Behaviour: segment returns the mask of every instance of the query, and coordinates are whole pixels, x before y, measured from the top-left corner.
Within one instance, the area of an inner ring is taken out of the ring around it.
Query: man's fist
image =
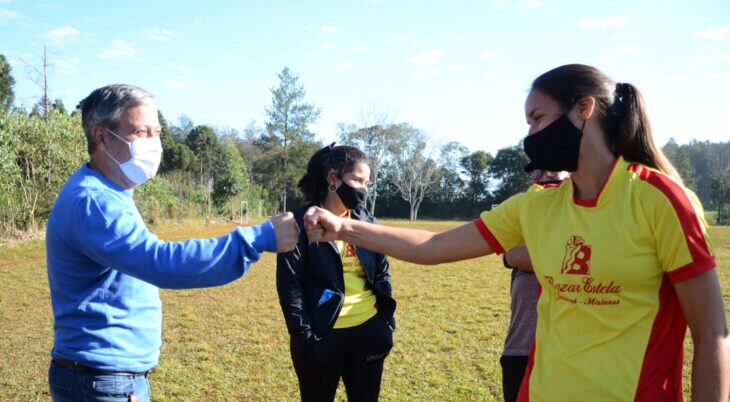
[[[319,207],[312,207],[304,214],[304,224],[307,235],[310,242],[325,242],[337,240],[341,230],[342,230],[342,218],[336,216],[327,210]]]
[[[271,222],[273,224],[276,235],[277,253],[288,252],[294,249],[298,241],[300,230],[291,212],[286,212],[272,217]]]
[[[511,249],[505,253],[504,257],[504,262],[507,267],[520,269],[524,271],[533,272],[533,268],[532,264],[526,245],[522,244]]]

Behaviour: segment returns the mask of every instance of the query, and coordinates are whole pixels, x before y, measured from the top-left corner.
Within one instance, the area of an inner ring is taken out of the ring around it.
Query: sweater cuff
[[[264,222],[264,223],[250,227],[240,228],[244,238],[248,240],[251,245],[257,252],[261,253],[265,251],[272,252],[276,252],[277,246],[276,235],[273,224],[269,221]]]

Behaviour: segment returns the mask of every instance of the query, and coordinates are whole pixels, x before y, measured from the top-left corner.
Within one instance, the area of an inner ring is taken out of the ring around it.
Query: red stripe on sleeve
[[[683,231],[692,260],[691,263],[669,273],[669,277],[672,282],[684,280],[713,268],[715,264],[714,256],[710,252],[698,218],[694,209],[687,195],[679,185],[664,175],[656,173],[640,164],[633,163],[628,167],[642,179],[662,192],[670,202],[678,218]]]
[[[635,402],[675,402],[683,400],[682,383],[683,353],[683,345],[687,326],[686,319],[668,275],[664,275],[659,293],[659,308],[655,317],[645,354],[635,396]]]
[[[504,249],[496,238],[488,228],[482,219],[475,219],[474,222],[479,232],[493,251],[498,254],[502,254],[506,251]]]
[[[668,273],[670,280],[674,283],[683,281],[705,272],[710,270],[716,267],[715,257],[710,256],[710,258],[706,258],[700,261],[694,261],[680,268],[674,270]]]

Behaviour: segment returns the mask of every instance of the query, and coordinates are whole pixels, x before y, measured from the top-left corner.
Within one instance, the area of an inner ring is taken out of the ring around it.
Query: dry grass
[[[508,291],[509,277],[497,257],[491,257],[434,267],[424,267],[393,260],[394,293],[398,302],[395,346],[386,363],[381,400],[473,400],[488,401],[501,399],[500,371],[498,361],[509,316]],[[183,291],[163,291],[163,342],[160,365],[151,377],[154,401],[197,400],[201,401],[248,400],[275,401],[296,400],[298,396],[296,381],[288,353],[288,340],[275,289],[275,257],[269,254],[241,280],[221,288]],[[0,353],[0,384],[7,400],[29,401],[49,399],[46,374],[52,337],[52,320],[45,267],[45,254],[43,241],[34,240],[5,246],[0,249]],[[192,221],[155,228],[162,238],[173,239],[214,236],[231,229],[233,225],[224,223],[212,225]],[[712,228],[726,307],[730,304],[730,227]],[[423,222],[417,226],[435,231],[457,226],[459,222]],[[392,221],[387,224],[404,225],[411,223]],[[685,382],[689,377],[688,362],[685,371]],[[342,391],[337,398],[344,400]]]

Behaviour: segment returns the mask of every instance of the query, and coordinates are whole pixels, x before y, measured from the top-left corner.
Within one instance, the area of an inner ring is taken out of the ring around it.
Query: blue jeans
[[[142,374],[134,375],[122,375],[79,373],[70,368],[60,366],[52,362],[49,368],[49,382],[50,392],[53,402],[129,402],[129,395],[132,391],[140,402],[150,402],[150,387],[146,376]]]

